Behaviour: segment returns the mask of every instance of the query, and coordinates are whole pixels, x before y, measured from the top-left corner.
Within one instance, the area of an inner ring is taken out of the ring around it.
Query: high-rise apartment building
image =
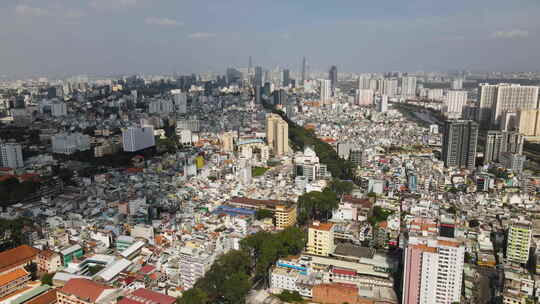
[[[262,67],[258,66],[256,67],[255,68],[254,86],[256,87],[262,87],[263,83],[263,71]]]
[[[52,149],[53,153],[69,155],[79,151],[85,151],[90,149],[90,137],[81,133],[71,133],[73,134],[66,133],[62,133],[53,136],[51,140],[52,142]]]
[[[62,102],[53,102],[51,105],[51,112],[52,116],[57,117],[59,117],[67,115],[67,107],[66,103]]]
[[[468,120],[449,120],[445,122],[443,137],[442,157],[446,167],[452,167],[474,169],[477,147],[478,129],[478,125],[476,122]]]
[[[517,132],[507,132],[492,130],[486,132],[486,138],[484,150],[484,164],[492,162],[498,162],[501,154],[507,152],[516,154],[521,155],[523,150],[523,146],[524,140],[523,135]]]
[[[384,79],[382,83],[382,94],[386,95],[389,97],[394,97],[397,95],[398,89],[398,80],[393,78],[389,79]]]
[[[320,84],[320,100],[322,104],[326,104],[330,102],[332,93],[331,85],[331,81],[326,79],[321,79],[319,80]]]
[[[480,102],[477,116],[477,120],[483,128],[488,128],[492,126],[498,127],[500,125],[502,116],[506,112],[515,112],[525,110],[538,109],[538,98],[539,86],[523,86],[516,84],[500,84],[496,85],[484,84],[480,84],[479,91]]]
[[[517,118],[518,124],[518,131],[525,136],[533,136],[535,137],[540,136],[540,110],[523,110],[518,112]]]
[[[416,92],[417,78],[413,76],[407,76],[402,78],[402,89],[401,94],[402,96],[411,97],[416,96]]]
[[[379,102],[377,104],[377,111],[381,113],[387,112],[388,110],[388,96],[386,95],[382,95],[380,98]]]
[[[302,60],[301,77],[301,85],[303,86],[307,80],[307,64],[306,59],[304,56]]]
[[[288,126],[287,122],[282,119],[279,115],[275,114],[268,114],[266,118],[266,123],[267,143],[272,149],[275,155],[280,156],[289,153],[288,134]]]
[[[522,264],[527,263],[528,260],[532,237],[532,228],[530,223],[516,222],[512,223],[508,229],[508,233],[506,253],[507,260],[511,262]]]
[[[452,82],[451,88],[453,89],[451,90],[462,90],[463,88],[463,78],[455,78]]]
[[[358,80],[358,88],[359,90],[366,89],[370,89],[370,83],[371,77],[370,77],[366,75],[361,75]]]
[[[338,78],[338,71],[336,66],[332,66],[329,71],[329,77],[331,84],[332,95],[334,94],[336,86],[337,86]]]
[[[176,110],[179,114],[183,114],[187,113],[187,97],[186,93],[178,89],[174,89],[176,90],[171,90],[171,93]]]
[[[234,138],[235,136],[233,132],[225,132],[221,137],[222,149],[225,151],[230,152],[234,151]]]
[[[403,304],[450,304],[456,302],[460,302],[462,285],[465,247],[462,243],[453,238],[439,237],[435,239],[429,238],[417,238],[415,237],[410,239],[405,251],[404,260],[403,296],[402,301]]]
[[[445,112],[448,117],[457,119],[462,118],[462,111],[467,102],[467,91],[448,91],[445,97]]]
[[[122,130],[123,147],[124,151],[129,152],[133,152],[148,148],[154,146],[155,144],[154,130],[153,127],[144,127],[140,128],[136,127],[131,127]]]
[[[367,89],[358,89],[356,93],[356,104],[361,105],[373,105],[374,94],[373,90]]]
[[[174,105],[172,101],[164,99],[159,99],[161,100],[154,100],[149,103],[149,113],[154,114],[166,114],[170,113],[174,111]]]
[[[0,143],[0,167],[16,169],[24,166],[23,158],[22,153],[22,145],[15,143]]]

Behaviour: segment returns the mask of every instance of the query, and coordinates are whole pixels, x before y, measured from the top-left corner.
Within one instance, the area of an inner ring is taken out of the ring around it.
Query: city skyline
[[[229,66],[245,66],[251,54],[254,65],[277,66],[286,63],[291,70],[301,70],[301,57],[306,56],[312,68],[324,70],[335,64],[343,72],[410,70],[440,71],[458,69],[515,71],[520,70],[539,70],[531,62],[538,61],[540,46],[536,31],[540,22],[530,16],[540,12],[540,4],[533,1],[518,1],[519,5],[502,1],[455,1],[451,3],[433,3],[423,0],[411,1],[405,4],[395,3],[371,4],[348,2],[337,5],[329,5],[321,1],[256,3],[241,0],[225,4],[216,1],[172,3],[160,2],[154,3],[144,0],[40,1],[22,1],[8,0],[1,4],[2,39],[7,42],[0,57],[5,76],[126,73],[152,73],[199,72],[211,70],[223,71]],[[280,16],[273,19],[268,16]]]

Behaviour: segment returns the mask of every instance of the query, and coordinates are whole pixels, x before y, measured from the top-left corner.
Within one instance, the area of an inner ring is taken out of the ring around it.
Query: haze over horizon
[[[286,1],[211,0],[205,1],[133,0],[5,0],[0,3],[0,37],[3,41],[0,56],[1,75],[9,76],[126,73],[157,73],[223,71],[229,66],[246,66],[251,54],[254,65],[289,67],[297,71],[302,56],[306,56],[314,69],[337,65],[342,72],[378,71],[441,71],[462,69],[500,71],[540,70],[540,20],[534,17],[540,15],[540,2],[532,0],[427,1],[423,0],[374,2],[346,0],[338,1]]]

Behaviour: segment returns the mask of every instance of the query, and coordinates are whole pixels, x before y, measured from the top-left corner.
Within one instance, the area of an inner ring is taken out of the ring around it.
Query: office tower
[[[331,80],[321,79],[319,80],[320,84],[320,100],[322,104],[326,104],[330,102],[331,96]]]
[[[517,113],[518,131],[525,136],[536,136],[534,137],[540,136],[540,110],[522,110]]]
[[[306,59],[304,56],[302,60],[301,77],[301,85],[303,86],[307,80],[307,64]]]
[[[480,124],[483,128],[488,128],[492,126],[499,127],[503,113],[508,112],[516,112],[524,110],[538,109],[538,98],[539,86],[523,86],[516,84],[500,84],[496,85],[480,84],[479,92],[480,100],[479,109],[477,119]]]
[[[53,102],[51,106],[51,112],[52,116],[57,117],[59,117],[67,115],[67,105],[63,102]]]
[[[255,68],[255,73],[254,84],[255,88],[258,87],[262,87],[263,83],[263,71],[262,67],[258,66],[256,67]]]
[[[255,96],[255,102],[256,104],[260,104],[261,102],[261,98],[262,90],[260,86],[255,86],[254,92]]]
[[[284,87],[288,87],[290,84],[290,71],[289,69],[285,69],[283,70],[282,85]]]
[[[416,89],[417,81],[416,77],[412,76],[407,76],[402,78],[402,88],[401,95],[404,96],[408,97],[412,97],[416,96]]]
[[[336,66],[332,66],[329,71],[329,77],[331,84],[332,95],[334,95],[338,80],[338,71]]]
[[[465,247],[462,243],[453,238],[439,237],[436,239],[419,237],[410,238],[405,250],[404,259],[403,286],[403,293],[402,304],[448,304],[460,302],[462,285]]]
[[[452,81],[452,87],[451,85],[452,90],[462,90],[463,88],[463,79],[461,78],[457,78]]]
[[[365,106],[373,105],[374,94],[373,90],[369,89],[358,89],[356,93],[356,104],[361,105],[367,105]]]
[[[22,145],[15,143],[0,143],[0,167],[16,169],[17,168],[24,167],[22,152]]]
[[[278,90],[276,90],[272,93],[273,97],[273,104],[276,105],[286,105],[288,102],[288,97],[286,91],[282,89]]]
[[[388,108],[388,96],[384,95],[383,94],[380,98],[379,102],[377,104],[377,111],[381,113],[383,113],[387,112]]]
[[[498,162],[501,154],[506,152],[522,155],[524,139],[523,135],[517,132],[507,132],[492,130],[486,132],[486,140],[484,150],[484,164],[492,162]]]
[[[371,77],[370,77],[366,75],[361,75],[358,80],[358,88],[359,90],[366,89],[370,89],[370,83]]]
[[[90,137],[81,133],[71,133],[73,134],[66,133],[63,133],[52,136],[52,152],[55,153],[69,155],[79,151],[85,151],[90,149]]]
[[[154,130],[153,127],[131,127],[122,130],[123,149],[127,152],[133,152],[148,148],[154,146],[155,144]]]
[[[396,79],[384,79],[382,83],[382,94],[386,95],[389,97],[394,97],[397,95],[398,89],[398,80]]]
[[[252,68],[252,56],[249,56],[249,58],[248,69],[251,70]]]
[[[186,93],[178,89],[174,89],[176,90],[171,90],[171,92],[174,104],[176,110],[179,114],[183,114],[187,113],[187,97]]]
[[[288,134],[288,125],[279,115],[275,114],[268,114],[266,118],[266,123],[267,143],[272,149],[275,155],[280,156],[289,153]]]
[[[508,230],[507,246],[506,251],[506,256],[508,261],[513,263],[524,264],[528,262],[529,256],[529,252],[531,244],[532,234],[532,229],[530,223],[519,222],[515,221],[510,226]]]
[[[474,169],[476,156],[478,132],[478,125],[476,122],[467,120],[447,120],[444,125],[443,139],[442,156],[444,163],[446,167],[452,167]]]
[[[448,91],[445,100],[445,111],[449,118],[458,119],[462,118],[462,112],[463,108],[466,104],[467,100],[467,91]]]

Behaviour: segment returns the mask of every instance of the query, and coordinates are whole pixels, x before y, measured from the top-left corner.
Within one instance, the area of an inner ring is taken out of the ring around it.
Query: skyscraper
[[[288,87],[290,84],[290,71],[289,69],[285,69],[283,70],[283,74],[282,81],[283,79],[282,86],[284,87]]]
[[[384,95],[383,94],[380,98],[379,102],[377,104],[377,111],[381,113],[384,113],[388,111],[388,96]]]
[[[329,71],[329,77],[331,84],[332,95],[334,94],[335,90],[338,80],[338,71],[336,66],[332,66]]]
[[[286,105],[287,103],[287,99],[288,97],[286,91],[282,89],[278,90],[276,90],[272,93],[273,97],[273,104],[276,105]]]
[[[124,151],[129,152],[133,152],[148,148],[154,146],[155,144],[154,130],[153,127],[144,127],[140,128],[136,127],[131,127],[122,130],[122,137],[123,147]]]
[[[369,76],[365,75],[361,75],[358,80],[358,88],[359,90],[366,89],[370,89],[370,82],[371,78]]]
[[[326,79],[320,79],[320,100],[322,104],[326,104],[330,102],[331,96],[331,81]]]
[[[538,98],[539,86],[522,86],[518,84],[500,84],[496,85],[484,84],[480,84],[479,93],[480,99],[477,120],[483,128],[488,128],[492,126],[497,127],[500,125],[502,115],[506,112],[516,112],[521,110],[538,109]]]
[[[0,167],[16,169],[24,166],[23,158],[22,153],[22,145],[15,143],[0,143]]]
[[[356,93],[356,104],[361,105],[373,105],[373,100],[374,94],[373,90],[367,89],[358,89]]]
[[[275,155],[279,155],[278,156],[286,154],[289,152],[288,135],[288,126],[287,122],[282,119],[279,115],[275,114],[268,114],[266,118],[266,123],[267,143],[272,149]]]
[[[398,87],[398,81],[399,80],[391,78],[393,79],[384,79],[384,81],[382,83],[382,94],[386,95],[389,97],[394,97],[397,95]]]
[[[401,95],[407,97],[412,97],[416,96],[416,89],[417,81],[416,77],[412,76],[404,76],[406,77],[402,77],[402,88]]]
[[[187,113],[187,97],[186,93],[178,89],[173,89],[175,90],[171,90],[171,94],[175,108],[178,113],[183,114]]]
[[[455,78],[452,82],[452,90],[462,90],[463,86],[463,79],[461,78]]]
[[[262,87],[263,83],[263,71],[262,67],[258,66],[256,68],[255,66],[255,71],[254,86],[259,88]]]
[[[447,120],[444,125],[443,139],[442,156],[444,163],[446,167],[452,167],[474,169],[477,147],[478,129],[478,125],[476,122],[468,120]]]
[[[460,301],[462,285],[465,247],[462,243],[453,238],[440,237],[436,239],[415,237],[409,240],[409,243],[405,250],[404,261],[403,295],[402,304],[416,304],[420,303],[441,304],[448,304]]]
[[[307,67],[306,59],[304,56],[302,62],[301,79],[301,83],[302,87],[305,83],[305,81],[307,80],[306,76],[307,77],[306,71]]]

